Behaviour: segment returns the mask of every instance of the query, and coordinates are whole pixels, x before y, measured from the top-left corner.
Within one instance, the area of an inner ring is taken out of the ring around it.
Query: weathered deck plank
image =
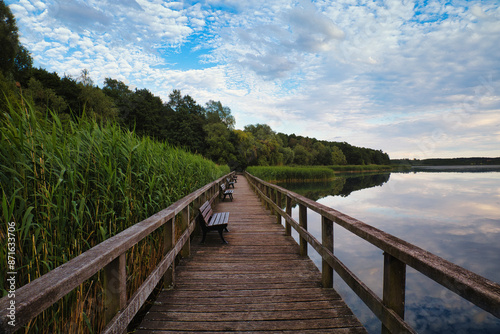
[[[197,333],[201,332],[220,333],[234,332],[243,333],[267,333],[271,332],[290,333],[367,333],[334,289],[321,289],[321,279],[319,271],[309,258],[300,256],[298,246],[292,238],[285,236],[283,227],[276,223],[276,218],[262,206],[256,195],[252,192],[245,178],[241,176],[235,186],[233,202],[219,202],[214,212],[230,212],[228,231],[224,237],[230,244],[221,244],[218,233],[208,233],[205,244],[199,246],[200,236],[192,241],[192,256],[176,268],[176,285],[173,290],[163,290],[135,333]]]

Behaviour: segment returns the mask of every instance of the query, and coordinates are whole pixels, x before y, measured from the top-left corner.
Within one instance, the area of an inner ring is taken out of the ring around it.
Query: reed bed
[[[16,251],[18,287],[24,285],[66,262],[108,238],[163,209],[189,193],[229,172],[228,166],[220,166],[201,157],[153,140],[122,129],[116,124],[98,124],[95,120],[83,119],[63,125],[57,116],[50,113],[42,116],[36,113],[32,106],[26,103],[22,105],[10,105],[0,116],[1,137],[0,142],[0,179],[2,202],[2,221],[0,233],[0,263],[6,264],[6,222],[15,222],[17,238]],[[101,274],[96,275],[36,318],[26,326],[25,332],[48,333],[61,333],[70,332],[87,333],[98,332],[102,329]],[[155,267],[162,253],[161,239],[150,236],[129,251],[127,266],[129,290],[134,289],[142,283],[145,274]],[[6,282],[5,270],[0,272],[0,282]],[[7,293],[2,284],[2,295]]]
[[[313,166],[309,167],[297,167],[275,166],[252,166],[247,168],[247,170],[250,174],[267,181],[282,181],[291,182],[299,180],[327,180],[335,178],[335,174],[333,170],[325,167],[317,167]]]
[[[359,172],[380,171],[388,171],[393,169],[393,166],[387,165],[376,165],[373,164],[369,165],[340,165],[326,166],[337,172]]]

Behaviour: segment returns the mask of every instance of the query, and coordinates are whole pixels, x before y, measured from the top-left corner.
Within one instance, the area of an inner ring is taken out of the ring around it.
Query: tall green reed
[[[45,115],[36,114],[34,107],[27,102],[23,105],[9,105],[0,117],[0,176],[2,211],[0,237],[0,263],[6,263],[5,227],[7,222],[16,222],[17,243],[18,287],[30,282],[108,238],[163,209],[189,193],[229,172],[228,166],[219,166],[201,157],[153,140],[147,137],[141,138],[132,132],[122,129],[116,124],[100,124],[89,118],[63,125],[57,115],[49,112]],[[98,274],[30,323],[25,331],[33,330],[41,333],[64,332],[75,327],[84,332],[98,331],[103,325],[98,317],[101,278]],[[161,255],[159,238],[150,237],[134,250],[136,254],[147,253],[149,266],[153,268]],[[128,264],[128,272],[133,273],[136,267],[142,269],[143,263],[131,259]],[[141,283],[132,276],[129,286],[137,286]],[[0,281],[5,283],[5,273],[1,271]],[[3,296],[7,292],[2,286]]]
[[[335,176],[333,170],[325,167],[318,167],[314,166],[308,167],[298,167],[276,166],[254,166],[246,168],[250,174],[267,181],[284,181],[307,180],[322,180],[333,179]]]

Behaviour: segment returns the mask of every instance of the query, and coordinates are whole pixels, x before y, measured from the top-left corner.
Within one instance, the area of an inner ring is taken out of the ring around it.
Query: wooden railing
[[[333,287],[333,269],[338,274],[382,322],[382,333],[416,333],[404,320],[406,265],[410,266],[433,280],[495,316],[500,318],[500,285],[450,262],[407,242],[375,228],[347,215],[278,186],[261,180],[247,173],[246,175],[252,187],[269,209],[277,215],[277,223],[281,223],[283,218],[285,222],[286,234],[291,236],[291,226],[299,233],[300,249],[301,255],[307,255],[307,245],[310,244],[322,258],[322,282],[324,287]],[[382,300],[357,277],[337,258],[333,254],[333,223],[337,224],[379,248],[384,251],[383,290]],[[307,208],[321,215],[322,233],[322,242],[317,241],[307,229]],[[291,217],[292,207],[296,203],[299,208],[299,223]]]
[[[99,271],[104,269],[104,287],[103,296],[106,307],[105,319],[107,324],[102,333],[123,333],[133,318],[163,277],[166,287],[173,282],[175,257],[180,253],[184,256],[190,255],[190,237],[195,228],[195,221],[197,214],[197,209],[207,200],[212,202],[217,200],[219,192],[219,185],[225,181],[229,174],[188,195],[160,212],[138,223],[101,243],[37,279],[17,289],[15,297],[15,326],[8,325],[8,320],[10,300],[7,296],[0,300],[0,332],[11,333],[21,328],[40,313],[52,305]],[[126,252],[135,245],[161,226],[165,226],[164,233],[164,257],[133,295],[127,301],[126,284],[127,277],[126,270]],[[176,219],[181,222],[179,226],[182,231],[175,231],[176,225]],[[180,237],[175,241],[176,232]]]

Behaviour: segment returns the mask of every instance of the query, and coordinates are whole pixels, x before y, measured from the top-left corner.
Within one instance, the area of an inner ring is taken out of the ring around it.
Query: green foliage
[[[246,169],[250,174],[267,181],[283,181],[306,180],[327,180],[335,178],[334,170],[324,167],[297,167],[275,166],[253,166]]]
[[[232,143],[231,136],[232,132],[227,128],[225,124],[221,123],[211,123],[204,126],[204,130],[207,134],[206,139],[206,143],[208,148],[205,154],[207,157],[219,164],[225,165],[235,160],[234,151],[234,147]]]
[[[373,149],[356,147],[345,143],[322,141],[312,138],[305,137],[280,133],[276,134],[268,125],[257,124],[245,126],[244,134],[237,131],[237,142],[236,146],[240,155],[237,159],[242,167],[260,165],[260,166],[285,165],[314,166],[343,165],[368,165],[372,164],[389,165],[390,161],[387,154]]]
[[[15,58],[19,47],[18,30],[14,16],[7,5],[6,5],[3,0],[0,3],[0,72],[7,76],[13,73],[15,64]]]
[[[33,61],[30,54],[26,48],[20,44],[19,39],[18,30],[15,18],[10,9],[3,0],[0,0],[0,73],[9,78],[19,81],[26,80],[29,76]]]
[[[167,132],[167,140],[174,145],[183,147],[193,152],[205,153],[206,150],[205,143],[206,134],[203,127],[206,123],[205,114],[204,110],[193,98],[188,95],[183,96],[179,90],[174,90],[169,97],[167,116],[166,128]]]
[[[232,116],[229,108],[222,105],[220,101],[215,102],[211,100],[206,103],[205,111],[206,117],[208,123],[221,123],[225,125],[228,129],[232,130],[234,129],[235,121],[234,117]]]
[[[11,221],[16,222],[18,279],[17,284],[21,286],[46,273],[113,235],[150,216],[198,188],[229,172],[228,166],[219,166],[201,157],[153,140],[148,137],[139,137],[133,132],[125,131],[115,124],[99,124],[94,120],[82,119],[77,123],[70,122],[66,129],[54,113],[42,119],[29,103],[26,109],[20,105],[9,105],[0,116],[0,178],[3,214],[1,218],[2,226]],[[70,306],[66,309],[59,305],[48,311],[52,319],[60,319],[63,313],[78,309],[75,305],[79,300],[75,294],[61,302]],[[143,252],[140,257],[130,256],[130,261],[140,258],[144,260],[128,264],[130,272],[146,272],[133,266],[142,266],[147,254]],[[0,230],[0,261],[6,263],[5,230]],[[149,249],[157,250],[161,254],[158,238],[147,241]],[[134,286],[137,280],[134,275],[126,285]],[[1,271],[0,280],[5,281],[5,272]],[[54,321],[54,326],[60,325],[61,321]],[[51,327],[48,331],[62,331]]]

